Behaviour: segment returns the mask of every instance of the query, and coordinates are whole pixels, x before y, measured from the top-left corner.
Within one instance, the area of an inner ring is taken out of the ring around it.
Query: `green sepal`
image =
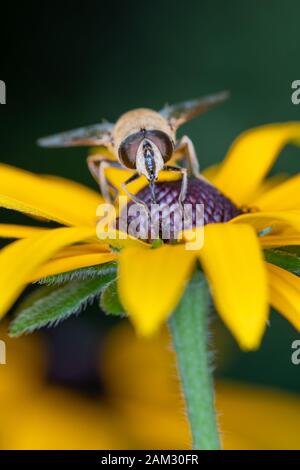
[[[118,293],[117,286],[117,282],[114,278],[110,283],[106,285],[102,292],[100,299],[100,306],[103,311],[107,314],[119,316],[126,316],[125,310],[121,303]]]

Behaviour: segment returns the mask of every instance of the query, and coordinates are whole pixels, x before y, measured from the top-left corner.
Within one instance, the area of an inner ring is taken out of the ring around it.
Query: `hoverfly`
[[[133,201],[139,204],[144,203],[127,189],[127,185],[143,175],[147,178],[150,187],[153,204],[155,200],[155,182],[161,170],[181,172],[182,178],[181,189],[178,203],[183,203],[187,189],[187,168],[167,164],[175,162],[179,159],[185,157],[188,163],[188,167],[195,177],[200,178],[199,166],[193,143],[185,134],[178,142],[176,138],[176,132],[179,127],[194,117],[221,103],[228,98],[228,92],[221,92],[214,95],[165,107],[158,112],[150,109],[141,108],[132,110],[122,115],[115,124],[106,122],[70,131],[39,139],[38,144],[43,147],[100,146],[97,154],[88,156],[87,161],[90,172],[99,184],[101,192],[107,201],[111,201],[110,189],[105,177],[105,169],[110,166],[117,166],[133,170],[133,174],[123,183],[122,188]],[[114,157],[109,159],[106,152],[101,151],[101,147],[109,151]]]

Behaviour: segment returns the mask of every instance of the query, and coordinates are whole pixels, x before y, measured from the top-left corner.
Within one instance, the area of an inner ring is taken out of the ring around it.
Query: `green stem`
[[[207,283],[201,272],[197,271],[187,288],[181,301],[170,320],[170,326],[176,353],[178,367],[181,378],[193,440],[193,450],[215,450],[220,449],[220,444],[216,421],[214,405],[214,393],[207,348],[208,335],[207,330],[209,303],[209,295]]]

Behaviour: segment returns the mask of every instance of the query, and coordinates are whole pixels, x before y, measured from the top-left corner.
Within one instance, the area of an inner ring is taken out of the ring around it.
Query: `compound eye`
[[[119,158],[122,164],[126,167],[130,169],[136,169],[136,155],[140,144],[144,137],[144,133],[142,131],[133,134],[127,137],[121,144],[119,148]]]
[[[152,141],[158,148],[160,151],[164,162],[167,162],[171,157],[174,151],[174,145],[172,141],[169,136],[165,133],[161,131],[157,130],[149,130],[151,131],[147,131],[146,135],[148,139]]]

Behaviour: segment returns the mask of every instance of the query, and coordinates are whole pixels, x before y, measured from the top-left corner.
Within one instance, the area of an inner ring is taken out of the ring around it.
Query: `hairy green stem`
[[[197,271],[188,286],[178,306],[170,320],[170,326],[180,375],[193,439],[193,450],[215,450],[220,449],[220,444],[214,406],[214,392],[209,361],[207,347],[208,334],[207,329],[209,305],[209,295],[207,283],[202,273]]]

